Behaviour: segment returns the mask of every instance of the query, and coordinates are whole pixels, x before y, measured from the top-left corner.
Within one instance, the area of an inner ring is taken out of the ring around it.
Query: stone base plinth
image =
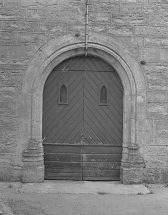
[[[28,143],[28,145],[27,149],[23,152],[22,159],[23,163],[22,174],[22,182],[28,183],[32,183],[43,182],[44,180],[44,156],[43,151],[42,142],[35,139],[31,138]]]
[[[134,167],[129,168],[121,167],[120,170],[120,179],[123,184],[139,184],[143,182],[143,172],[144,168],[132,168]]]
[[[32,167],[28,166],[30,167],[23,167],[22,172],[22,182],[27,183],[39,183],[44,181],[44,166],[40,167],[34,167],[30,166]]]

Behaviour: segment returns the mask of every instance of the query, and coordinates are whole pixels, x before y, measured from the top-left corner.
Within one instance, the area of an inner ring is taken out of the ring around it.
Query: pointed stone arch
[[[35,55],[33,59],[29,64],[24,77],[22,89],[22,98],[19,105],[20,109],[19,115],[20,119],[20,140],[23,145],[22,162],[23,160],[22,177],[23,182],[40,182],[44,180],[43,152],[42,139],[42,110],[43,88],[46,80],[51,71],[62,61],[70,57],[85,54],[85,46],[84,42],[78,41],[74,38],[70,36],[65,36],[51,41],[40,48]],[[123,137],[123,147],[121,173],[121,181],[124,183],[138,183],[142,181],[143,169],[144,164],[139,145],[140,145],[137,133],[138,131],[137,126],[140,121],[146,119],[146,82],[141,67],[133,56],[129,53],[127,49],[113,39],[107,37],[105,38],[95,34],[94,34],[89,38],[88,49],[88,54],[102,59],[113,66],[118,73],[122,82],[124,90]]]

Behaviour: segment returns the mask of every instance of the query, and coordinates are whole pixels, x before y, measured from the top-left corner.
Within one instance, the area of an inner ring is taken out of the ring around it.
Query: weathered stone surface
[[[168,108],[168,104],[166,103],[149,103],[148,102],[147,107],[148,112],[153,113],[159,113],[165,116],[167,116],[168,114],[167,112]]]
[[[19,72],[15,72],[15,69],[12,73],[12,71],[8,69],[0,69],[0,86],[3,87],[19,87],[21,86],[21,82],[22,76]]]
[[[152,48],[144,48],[140,49],[140,54],[142,59],[147,62],[158,62],[160,57],[160,53],[157,48],[150,47]]]
[[[139,49],[136,47],[128,47],[129,52],[136,58],[140,57],[139,56]]]
[[[32,138],[32,139],[29,140],[27,149],[23,151],[22,162],[23,160],[22,177],[22,182],[40,182],[44,181],[44,170],[43,159],[44,161],[43,149],[41,141],[37,141],[37,140]],[[40,148],[39,146],[40,144]]]
[[[44,181],[44,167],[34,167],[36,168],[26,167],[28,168],[24,168],[22,171],[22,182],[27,183],[39,183]]]
[[[121,41],[124,46],[125,47],[134,48],[138,49],[138,53],[139,51],[138,45],[139,46],[142,42],[143,44],[143,38],[142,40],[139,38],[135,39],[134,37],[124,37],[120,36],[118,40],[116,39],[119,43],[121,43]]]
[[[27,15],[26,19],[29,20],[36,20],[34,21],[39,20],[45,20],[46,19],[47,11],[43,9],[39,9],[38,8],[34,9],[28,9],[27,11]]]
[[[167,98],[167,91],[165,90],[154,90],[152,91],[153,90],[147,92],[147,98],[149,102],[167,102],[168,101]]]
[[[133,34],[133,27],[129,25],[117,25],[113,26],[111,25],[110,27],[110,24],[107,28],[107,33],[112,35],[119,36],[117,35],[124,36],[132,36]]]
[[[3,5],[8,8],[10,7],[11,8],[17,8],[21,6],[20,1],[21,0],[5,0]]]
[[[11,154],[15,153],[17,145],[17,138],[16,134],[12,135],[8,135],[7,133],[5,134],[9,136],[2,136],[0,143],[0,147],[1,155],[4,154]]]
[[[24,31],[32,31],[36,32],[40,31],[39,24],[37,21],[27,21],[29,22],[21,21],[11,20],[9,21],[8,19],[7,21],[3,21],[2,26],[2,30],[10,30],[15,31],[13,30]]]
[[[162,179],[161,170],[160,168],[146,168],[144,169],[143,182],[146,183],[161,183]]]
[[[93,22],[102,23],[110,24],[111,22],[111,13],[104,13],[100,12],[102,13],[98,12],[100,13],[91,13],[89,16],[89,21],[95,23]]]
[[[143,26],[135,26],[135,35],[144,35],[142,36],[148,35],[152,36],[155,35],[155,37],[167,37],[168,35],[168,27],[156,26],[157,27],[145,25]]]
[[[48,40],[56,38],[56,37],[66,35],[68,30],[69,30],[71,30],[70,28],[68,29],[68,28],[67,24],[61,23],[60,24],[52,23],[51,25],[50,23],[50,28],[51,28],[50,32],[46,35],[48,35]],[[75,26],[76,28],[78,27],[76,26]],[[79,31],[80,33],[80,28]]]
[[[7,44],[8,43],[13,44],[17,43],[17,36],[16,32],[6,31],[1,31],[0,34],[0,43]]]
[[[6,136],[8,132],[8,136],[9,135],[15,134],[17,127],[17,121],[16,117],[12,116],[8,117],[10,116],[1,116],[0,121],[0,127],[1,137]]]
[[[117,24],[122,24],[122,25],[126,24],[130,25],[128,24],[144,24],[146,23],[146,19],[144,15],[142,14],[133,13],[125,14],[119,14],[121,13],[115,14],[116,13],[112,14],[112,22],[116,23]]]
[[[168,39],[166,38],[145,38],[144,41],[144,45],[147,46],[152,46],[150,47],[155,46],[160,47],[158,46],[163,47],[168,46]]]
[[[150,168],[168,168],[168,157],[163,155],[155,156],[157,155],[150,155],[148,159],[147,165],[146,166]]]
[[[168,143],[167,136],[164,137],[162,136],[157,135],[157,137],[155,137],[155,141],[156,145],[168,145]]]
[[[45,33],[35,33],[31,32],[33,33],[27,32],[23,32],[25,33],[19,32],[18,37],[18,41],[21,43],[44,43],[45,41]]]
[[[2,7],[1,9],[0,7],[0,20],[22,20],[22,22],[25,17],[26,11],[26,10],[22,8],[22,9],[17,7],[13,7],[7,8]]]
[[[168,183],[168,168],[161,168],[161,175],[162,177],[160,181],[162,182],[160,183]]]
[[[36,51],[37,53],[37,50],[43,45],[40,43],[36,43],[34,44],[24,44],[25,52],[25,58],[29,58],[28,59],[32,57],[33,56]]]
[[[153,4],[158,3],[158,4],[162,3],[166,3],[168,1],[166,0],[148,0],[148,3]]]
[[[159,156],[168,156],[168,145],[164,145],[166,146],[150,146],[148,149],[149,156],[150,155],[155,155],[156,157]]]
[[[21,0],[21,5],[25,7],[34,6],[46,6],[48,1],[46,0],[28,0],[30,1],[25,0]],[[57,1],[58,3],[59,0],[55,0],[55,3]],[[53,2],[53,0],[50,1]]]
[[[147,87],[151,90],[167,90],[168,86],[167,84],[168,82],[168,73],[166,72],[160,72],[154,73],[156,72],[152,72],[147,74],[148,85]]]
[[[159,168],[155,167],[157,168],[145,168],[144,170],[144,174],[143,178],[144,176],[143,182],[145,183],[149,183],[153,184],[158,183],[167,183],[168,181],[168,168]]]
[[[150,145],[154,144],[155,140],[154,127],[154,122],[153,118],[145,119],[144,120],[142,116],[142,119],[139,119],[137,127],[138,131],[137,137],[137,141],[141,147],[139,147],[140,154],[145,158],[143,159],[148,159],[148,153],[147,151]]]
[[[19,21],[15,20],[4,20],[2,24],[2,30],[16,30],[20,29],[20,27],[21,23]]]
[[[119,0],[105,1],[90,0],[88,7],[90,12],[92,13],[93,12],[110,12],[114,13],[119,12],[120,8],[119,2],[120,2]]]
[[[62,22],[66,23],[68,22],[72,23],[76,21],[84,23],[84,17],[85,19],[84,12],[84,8],[82,7],[77,7],[70,5],[63,5],[62,7],[58,6],[55,8],[51,8],[53,9],[49,10],[47,16],[47,20],[52,21]],[[64,14],[64,16],[61,15]]]
[[[52,6],[56,6],[60,4],[61,3],[60,0],[45,0],[47,1],[47,5]],[[67,2],[67,1],[64,0],[64,2],[68,3]]]
[[[16,105],[14,101],[10,100],[12,101],[0,101],[0,107],[1,107],[0,111],[0,115],[4,115],[9,116],[7,115],[14,116],[17,114],[16,108]]]
[[[165,2],[160,2],[160,5],[159,3],[157,4],[156,5],[156,9],[157,13],[164,14],[166,18],[166,15],[168,15],[168,4]]]
[[[145,4],[142,6],[142,10],[146,15],[150,14],[151,15],[155,14],[156,10],[156,5],[154,4],[148,4],[148,0],[144,0]],[[139,0],[139,2],[140,4],[142,0]]]
[[[84,35],[84,26],[80,23],[76,22],[78,23],[74,23],[73,25],[69,24],[68,26],[68,30],[67,31],[73,35],[75,36],[76,33],[80,33],[81,36]]]
[[[168,119],[168,115],[167,110],[168,106],[167,103],[148,103],[147,106],[148,116],[154,118],[156,120],[162,119],[160,120]]]
[[[137,184],[142,183],[143,179],[143,168],[122,168],[121,166],[121,180],[123,184]]]
[[[131,3],[136,3],[138,1],[136,0],[122,0],[122,2]]]
[[[162,137],[163,139],[167,137],[168,133],[168,122],[167,124],[168,120],[165,118],[164,120],[162,119],[163,120],[159,119],[155,120],[155,126],[156,134],[155,132],[156,138],[158,137]]]
[[[140,49],[141,58],[147,62],[156,62],[154,63],[159,62],[167,62],[168,58],[168,49],[164,48],[157,49],[159,48],[155,47],[151,47],[149,48],[144,48]]]
[[[24,47],[20,45],[5,45],[7,46],[3,45],[0,45],[1,57],[2,58],[6,58],[15,59],[24,57]]]
[[[88,7],[88,32],[89,36],[88,44],[93,46],[93,44],[102,45],[102,50],[106,49],[108,54],[99,55],[103,58],[106,55],[107,61],[112,63],[120,75],[124,85],[124,93],[126,92],[124,104],[125,105],[124,114],[130,114],[129,117],[124,119],[124,137],[128,137],[123,144],[126,148],[129,143],[137,145],[136,156],[140,156],[145,160],[146,168],[140,168],[134,164],[135,170],[129,163],[130,168],[126,168],[121,171],[122,181],[125,183],[166,183],[168,176],[168,162],[167,158],[168,132],[168,29],[168,2],[163,0],[90,0]],[[1,137],[0,144],[0,180],[21,180],[21,166],[23,167],[22,172],[22,180],[26,182],[44,181],[44,177],[43,156],[41,154],[40,161],[26,158],[22,164],[21,160],[22,154],[31,135],[30,127],[37,123],[41,129],[39,116],[32,119],[29,114],[31,112],[29,108],[33,103],[29,102],[30,95],[25,96],[26,89],[29,88],[29,84],[37,83],[39,84],[41,76],[36,75],[40,71],[46,72],[44,68],[50,69],[57,61],[57,52],[66,49],[70,46],[78,43],[75,54],[81,53],[78,46],[84,45],[85,41],[86,0],[0,0],[0,133]],[[125,161],[129,156],[129,149],[124,148],[124,157]],[[90,54],[99,54],[99,48],[96,47],[95,52],[90,48]],[[35,98],[34,92],[38,88],[34,87],[29,91]],[[109,60],[111,51],[113,51],[113,60]],[[39,92],[37,104],[40,100],[42,91]],[[23,111],[23,103],[27,104],[27,109]],[[23,123],[24,129],[18,128],[20,123]],[[127,82],[123,81],[123,72],[125,74],[124,78],[128,78]],[[32,134],[40,133],[39,128],[38,132],[34,129]],[[16,170],[14,166],[16,160],[17,160]],[[42,107],[35,111],[42,111]],[[65,59],[60,57],[59,62]],[[131,94],[131,98],[127,96]],[[130,103],[130,107],[126,106]],[[27,72],[30,73],[28,77]]]
[[[101,24],[103,25],[90,24],[89,26],[90,32],[89,30],[89,34],[91,34],[91,32],[96,32],[100,33],[105,34],[107,30],[105,29],[107,29],[105,25]]]
[[[160,52],[160,61],[163,62],[167,62],[168,58],[168,49],[164,48],[166,49],[161,49]]]
[[[0,7],[3,7],[3,0],[0,0]]]
[[[161,25],[162,26],[167,26],[168,24],[168,17],[163,15],[155,15],[157,14],[153,15],[150,14],[150,15],[146,17],[146,20],[147,24],[154,26],[156,25],[157,26]]]
[[[142,11],[142,5],[140,4],[135,4],[131,3],[133,4],[129,3],[121,3],[120,9],[121,13],[141,13]]]
[[[153,63],[146,65],[145,64],[144,68],[147,74],[148,74],[152,77],[154,75],[158,73],[158,74],[162,74],[163,72],[163,74],[168,72],[168,65],[163,63],[157,63],[159,64],[155,63],[151,64]]]
[[[6,166],[0,166],[0,181],[8,181],[12,182],[21,181],[21,167],[16,167],[18,166],[13,167],[5,165]]]

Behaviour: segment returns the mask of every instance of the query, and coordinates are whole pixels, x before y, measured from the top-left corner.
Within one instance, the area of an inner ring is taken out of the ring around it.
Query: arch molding
[[[26,71],[23,82],[22,93],[22,98],[20,101],[19,107],[21,111],[19,111],[20,125],[20,140],[22,143],[23,148],[22,159],[23,164],[22,173],[22,182],[42,182],[44,178],[43,149],[42,142],[42,120],[43,88],[46,80],[51,71],[61,62],[68,58],[79,55],[85,55],[85,44],[76,40],[69,36],[64,37],[52,41],[40,48],[29,65]],[[141,145],[138,135],[138,124],[146,118],[146,85],[142,70],[135,58],[122,46],[112,39],[105,39],[93,34],[88,45],[88,54],[102,59],[114,67],[120,77],[124,89],[123,106],[123,146],[121,172],[121,180],[124,184],[133,183],[140,183],[143,179],[143,170],[144,164],[140,149]]]

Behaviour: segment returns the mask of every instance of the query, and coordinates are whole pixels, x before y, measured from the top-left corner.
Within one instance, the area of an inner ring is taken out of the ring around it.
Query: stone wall
[[[140,65],[144,74],[146,79],[147,99],[146,108],[147,120],[142,125],[138,125],[142,135],[138,136],[139,149],[141,154],[145,161],[145,167],[143,177],[143,181],[149,183],[155,183],[168,182],[168,97],[167,93],[168,89],[168,2],[164,0],[89,0],[89,36],[91,37],[93,33],[97,33],[105,38],[107,36],[113,38],[127,48],[127,49]],[[22,84],[26,69],[38,49],[51,40],[64,35],[71,35],[80,41],[84,41],[85,37],[85,0],[0,0],[0,133],[1,137],[0,142],[0,180],[7,180],[14,181],[21,180],[22,158],[22,154],[24,149],[20,135],[18,114],[20,110],[18,106],[18,102],[21,96]]]

